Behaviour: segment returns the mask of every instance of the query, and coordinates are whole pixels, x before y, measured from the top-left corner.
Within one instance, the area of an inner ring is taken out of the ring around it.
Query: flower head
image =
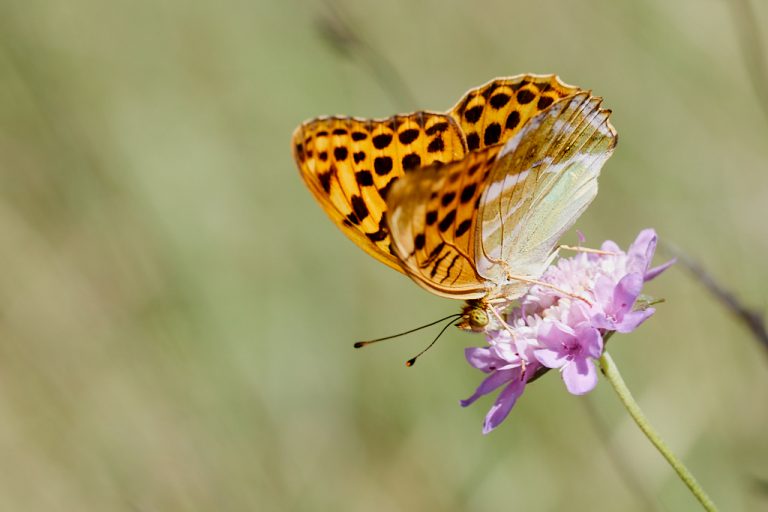
[[[655,313],[653,308],[637,308],[636,303],[645,282],[657,276],[672,264],[674,260],[654,268],[649,267],[656,248],[657,237],[654,230],[646,229],[641,232],[625,253],[612,241],[604,241],[599,252],[581,252],[570,258],[563,258],[548,268],[540,279],[546,285],[534,285],[519,301],[519,305],[504,315],[506,325],[500,325],[486,333],[488,346],[467,348],[465,354],[470,365],[488,374],[472,396],[460,403],[467,407],[479,398],[504,386],[486,417],[483,432],[488,433],[503,421],[524,391],[526,383],[548,369],[558,369],[569,393],[579,395],[591,391],[597,383],[597,372],[594,362],[602,355],[605,333],[612,332],[628,333]]]

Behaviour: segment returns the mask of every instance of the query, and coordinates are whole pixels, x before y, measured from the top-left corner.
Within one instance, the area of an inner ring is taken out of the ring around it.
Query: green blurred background
[[[483,377],[464,362],[462,349],[483,339],[453,330],[411,370],[402,365],[430,339],[430,333],[357,352],[350,343],[403,330],[456,311],[459,304],[432,296],[359,250],[334,227],[303,186],[290,155],[289,136],[299,121],[322,114],[383,116],[416,108],[446,110],[468,89],[497,76],[549,71],[605,97],[621,140],[601,179],[601,194],[577,225],[594,245],[609,237],[626,246],[644,226],[691,254],[750,305],[765,313],[768,240],[768,119],[750,78],[754,38],[744,20],[768,27],[768,4],[753,0],[753,14],[735,17],[742,0],[528,2],[490,1],[305,2],[140,0],[0,0],[0,511],[420,510],[693,510],[697,505],[652,447],[640,436],[605,382],[587,397],[570,397],[554,373],[531,386],[503,426],[487,437],[479,431],[491,398],[465,410],[458,406]],[[633,334],[614,338],[611,350],[643,408],[724,510],[768,510],[768,358],[747,331],[678,266],[646,290],[667,299],[653,319]]]

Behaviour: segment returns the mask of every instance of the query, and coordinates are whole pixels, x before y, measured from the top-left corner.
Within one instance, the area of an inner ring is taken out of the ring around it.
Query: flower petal
[[[517,352],[520,358],[527,363],[532,363],[536,361],[534,354],[534,352],[538,347],[537,339],[534,337],[529,338],[522,338],[516,342]]]
[[[627,252],[628,260],[626,269],[630,272],[639,272],[643,274],[647,271],[656,249],[657,237],[655,230],[651,229],[645,229],[637,236],[636,240],[632,243]]]
[[[645,272],[644,279],[645,281],[649,281],[653,279],[670,267],[677,262],[677,258],[674,258],[666,262]]]
[[[606,240],[601,246],[601,250],[606,252],[617,253],[623,253],[623,252],[618,245],[614,242],[610,240]]]
[[[597,383],[597,371],[592,361],[588,359],[580,359],[569,364],[564,367],[561,373],[562,377],[567,389],[571,394],[578,395],[584,394],[592,390]],[[573,364],[578,362],[580,364]]]
[[[505,383],[515,379],[519,376],[520,370],[518,368],[511,370],[503,370],[494,372],[484,380],[472,395],[468,398],[460,401],[461,406],[464,407],[471,405],[473,403],[479,398],[484,395],[490,393]]]
[[[617,285],[614,291],[613,299],[612,310],[617,317],[626,312],[630,311],[640,293],[644,282],[643,278],[643,274],[635,272],[627,275],[622,278]]]
[[[534,357],[543,365],[549,368],[559,368],[567,363],[566,354],[564,351],[560,351],[547,348],[534,350]]]
[[[518,352],[516,343],[506,342],[505,341],[500,343],[492,342],[491,349],[495,356],[506,364],[512,363],[517,365],[521,365],[521,358]]]
[[[638,327],[642,323],[655,313],[655,308],[648,308],[642,311],[633,311],[625,314],[621,322],[617,323],[615,326],[615,331],[622,333],[627,333],[632,331]]]
[[[576,332],[582,347],[581,354],[597,359],[601,356],[603,347],[603,341],[599,331],[586,322],[577,327]]]
[[[596,301],[596,306],[603,311],[610,314],[613,314],[612,306],[614,299],[615,284],[609,277],[602,275],[597,278],[594,287],[594,293]]]
[[[569,326],[575,327],[582,323],[586,322],[590,319],[589,311],[589,307],[581,301],[574,301],[570,306],[568,312],[568,317],[567,322]]]
[[[541,345],[554,350],[559,350],[565,342],[572,340],[574,336],[572,329],[568,326],[555,321],[548,320],[542,323],[539,327],[536,338]]]
[[[602,329],[607,331],[611,331],[615,330],[615,322],[611,321],[604,313],[600,312],[592,316],[590,321],[592,326],[598,329]]]
[[[486,347],[469,347],[465,349],[465,356],[470,365],[487,373],[493,371],[506,362],[499,359],[491,349]]]
[[[499,395],[496,401],[487,414],[484,423],[483,430],[483,434],[487,434],[497,427],[508,415],[517,400],[524,392],[526,381],[518,376],[518,378],[514,379]]]

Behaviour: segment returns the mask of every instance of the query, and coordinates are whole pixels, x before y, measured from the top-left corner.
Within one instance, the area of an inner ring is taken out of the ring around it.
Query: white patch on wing
[[[516,187],[519,182],[526,180],[531,170],[526,170],[515,175],[508,175],[504,178],[515,178],[513,179],[506,179],[492,183],[488,188],[484,200],[484,204],[488,204],[498,198],[499,196]],[[505,182],[507,182],[507,186],[505,187]]]
[[[526,133],[525,129],[519,132],[511,139],[507,142],[499,153],[497,157],[497,161],[499,160],[507,154],[514,151],[518,145],[524,133]]]

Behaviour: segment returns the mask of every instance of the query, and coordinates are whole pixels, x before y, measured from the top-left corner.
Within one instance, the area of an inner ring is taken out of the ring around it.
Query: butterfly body
[[[483,331],[491,320],[492,305],[520,297],[550,264],[558,240],[596,196],[599,171],[615,147],[617,135],[608,118],[611,112],[601,108],[601,99],[584,90],[564,84],[555,75],[521,75],[513,78],[497,79],[467,93],[448,113],[420,112],[378,120],[333,117],[316,119],[302,124],[293,135],[293,153],[304,181],[328,214],[343,232],[371,255],[412,278],[418,284],[436,295],[468,301],[458,326]]]

